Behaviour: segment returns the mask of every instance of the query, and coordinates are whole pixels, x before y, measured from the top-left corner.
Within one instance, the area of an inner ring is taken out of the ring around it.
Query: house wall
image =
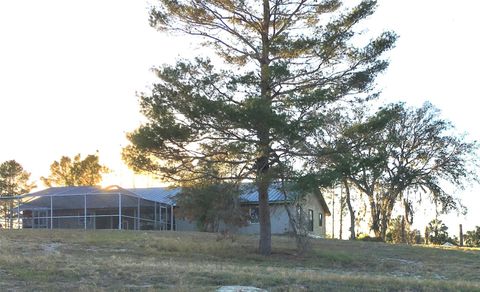
[[[176,230],[179,231],[198,231],[198,229],[195,221],[191,222],[185,219],[177,218],[175,218],[176,224]]]
[[[313,210],[313,231],[311,234],[316,236],[325,237],[326,232],[325,221],[325,213],[318,199],[312,194],[307,194],[301,205],[304,212],[308,213],[308,210]],[[270,215],[271,223],[271,230],[272,234],[283,234],[291,232],[292,230],[287,212],[284,205],[277,204],[275,205],[270,205],[271,217]],[[243,234],[260,234],[259,223],[250,223],[249,225],[238,229],[238,233]],[[296,206],[289,206],[291,214],[296,214]],[[319,214],[322,214],[322,227],[319,223]]]
[[[283,234],[287,233],[291,231],[288,215],[283,204],[270,205],[271,234]],[[238,228],[236,233],[243,234],[260,234],[260,223],[250,223],[246,226]]]
[[[310,194],[305,197],[305,201],[301,204],[302,207],[304,212],[308,213],[308,210],[313,210],[313,230],[312,234],[317,236],[324,237],[325,237],[326,233],[326,226],[325,222],[326,218],[324,210],[319,201],[313,194]],[[319,214],[322,214],[322,225],[320,226],[319,218]]]
[[[325,222],[326,217],[323,209],[317,198],[314,195],[310,194],[306,196],[304,201],[301,205],[304,211],[308,213],[309,209],[313,210],[313,226],[314,230],[312,234],[317,236],[324,237],[326,233]],[[291,232],[292,230],[287,212],[283,204],[270,204],[270,210],[271,230],[272,234],[285,234]],[[177,231],[199,231],[195,221],[191,222],[180,218],[176,218]],[[260,234],[260,228],[259,223],[250,223],[246,226],[236,229],[236,233],[241,234]],[[219,230],[229,229],[232,230],[233,228],[220,224]],[[290,211],[294,215],[296,211],[296,207],[290,206]],[[323,218],[322,226],[319,225],[319,214],[322,213],[322,220]],[[253,207],[258,207],[258,203],[257,205],[245,206],[246,208]]]

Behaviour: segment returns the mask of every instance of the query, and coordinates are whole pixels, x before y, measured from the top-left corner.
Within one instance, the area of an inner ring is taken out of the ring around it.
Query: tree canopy
[[[480,247],[480,226],[476,226],[474,230],[468,231],[466,233],[465,237],[465,241],[467,246],[471,246]]]
[[[30,192],[34,188],[36,187],[34,183],[30,182],[30,173],[24,170],[20,164],[14,160],[9,160],[0,164],[0,195],[5,196],[12,196],[25,194]]]
[[[14,160],[9,160],[0,164],[0,196],[9,196],[11,197],[25,194],[30,192],[36,185],[30,181],[30,173],[24,170],[20,164]],[[13,226],[12,216],[7,223],[7,217],[9,212],[12,208],[14,204],[14,200],[3,201],[3,199],[0,203],[0,208],[3,212],[3,217],[5,221],[5,228],[8,225]]]
[[[476,152],[478,148],[477,142],[468,142],[463,135],[456,134],[451,123],[441,118],[437,109],[428,103],[418,108],[411,108],[402,103],[387,105],[372,116],[362,110],[353,118],[343,120],[336,125],[336,131],[329,133],[337,138],[323,143],[319,150],[324,153],[321,165],[329,165],[319,175],[330,173],[331,178],[343,179],[348,181],[367,197],[371,220],[371,228],[377,236],[384,239],[395,205],[401,202],[405,208],[405,218],[410,225],[413,219],[413,210],[412,206],[415,202],[407,196],[409,190],[421,195],[428,195],[431,201],[438,206],[443,213],[460,208],[455,197],[444,189],[447,184],[462,189],[469,182],[477,180],[476,170],[478,160]]]
[[[231,175],[218,178],[226,180],[240,180],[249,179],[255,181],[259,194],[260,252],[268,255],[271,251],[271,232],[267,190],[273,181],[281,176],[279,172],[294,167],[295,162],[313,154],[304,152],[303,143],[323,126],[325,111],[331,103],[341,100],[356,101],[374,97],[374,78],[387,67],[387,61],[381,58],[383,53],[393,47],[396,37],[392,32],[386,32],[365,42],[361,41],[357,27],[361,21],[374,13],[377,1],[362,1],[354,7],[344,7],[341,1],[331,0],[318,1],[312,0],[286,1],[281,0],[245,1],[200,1],[186,0],[180,1],[160,0],[150,13],[150,24],[159,30],[198,36],[205,40],[205,46],[212,48],[218,57],[214,62],[205,57],[179,61],[174,65],[166,65],[155,69],[160,82],[153,86],[152,93],[140,95],[141,110],[147,119],[146,123],[127,136],[132,143],[124,149],[124,159],[134,170],[155,173],[165,180],[179,182],[200,179],[210,175],[195,167],[202,162],[219,164],[232,170]]]
[[[89,155],[82,159],[80,153],[72,158],[66,156],[62,156],[59,161],[54,161],[50,167],[50,175],[47,177],[41,177],[42,182],[48,187],[55,186],[91,186],[98,185],[102,180],[102,174],[108,173],[109,169],[107,167],[100,164],[98,155]]]

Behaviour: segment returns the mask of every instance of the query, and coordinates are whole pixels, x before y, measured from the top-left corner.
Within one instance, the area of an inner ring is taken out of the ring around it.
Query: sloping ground
[[[274,253],[270,258],[255,254],[257,238],[247,236],[238,237],[236,241],[218,240],[216,234],[194,233],[116,231],[19,230],[13,231],[0,230],[0,291],[26,291],[37,290],[60,291],[71,290],[96,291],[100,290],[141,291],[173,290],[180,291],[212,291],[223,285],[237,285],[261,287],[271,291],[399,291],[480,291],[480,253],[479,249],[436,248],[419,246],[393,245],[379,243],[330,240],[312,240],[312,249],[303,256],[296,255],[294,241],[286,237],[274,237]]]

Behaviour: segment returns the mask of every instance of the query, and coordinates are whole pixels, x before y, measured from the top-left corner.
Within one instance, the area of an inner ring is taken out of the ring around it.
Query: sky
[[[14,158],[29,171],[40,186],[39,177],[49,175],[49,165],[63,155],[72,156],[79,153],[85,156],[99,151],[100,160],[113,171],[105,178],[105,184],[118,184],[126,187],[161,185],[159,181],[149,178],[134,176],[121,161],[121,148],[128,144],[125,134],[138,126],[142,120],[139,110],[137,92],[148,91],[155,78],[150,68],[166,63],[173,63],[176,58],[194,56],[198,48],[194,40],[183,37],[176,37],[157,32],[148,25],[148,8],[151,4],[144,0],[43,0],[1,0],[0,5],[0,162]],[[393,30],[400,36],[395,49],[388,53],[390,67],[378,80],[378,88],[382,89],[381,102],[404,101],[416,107],[428,100],[441,110],[442,117],[452,121],[460,132],[467,132],[471,140],[480,140],[479,118],[477,107],[479,92],[477,88],[480,64],[479,12],[480,2],[472,0],[458,0],[454,2],[445,0],[379,0],[378,9],[365,25],[368,32],[374,35],[386,30]],[[452,228],[462,222],[467,229],[480,224],[480,187],[476,186],[459,194],[470,211],[468,217],[452,215],[443,218]]]

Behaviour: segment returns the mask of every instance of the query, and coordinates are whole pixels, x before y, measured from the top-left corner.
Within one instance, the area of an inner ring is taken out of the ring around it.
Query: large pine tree
[[[249,179],[254,180],[259,193],[260,253],[267,255],[271,253],[271,230],[268,200],[268,188],[279,175],[279,171],[308,156],[301,146],[303,142],[322,126],[324,110],[332,103],[341,99],[358,100],[374,95],[372,88],[375,76],[387,67],[387,62],[380,55],[393,46],[396,36],[388,31],[362,44],[363,36],[357,39],[356,25],[375,11],[376,1],[362,1],[353,7],[344,7],[339,0],[296,0],[292,1],[274,0],[222,0],[212,1],[180,0],[160,0],[149,16],[151,23],[156,29],[199,36],[205,40],[205,46],[212,48],[219,58],[212,62],[205,58],[178,61],[176,65],[158,68],[157,73],[160,80],[154,87],[152,94],[141,95],[141,109],[149,121],[128,135],[131,144],[124,149],[124,158],[135,170],[155,173],[167,180],[177,182],[200,179],[210,175],[196,166],[203,163],[217,164],[229,174],[219,179],[239,181]]]

